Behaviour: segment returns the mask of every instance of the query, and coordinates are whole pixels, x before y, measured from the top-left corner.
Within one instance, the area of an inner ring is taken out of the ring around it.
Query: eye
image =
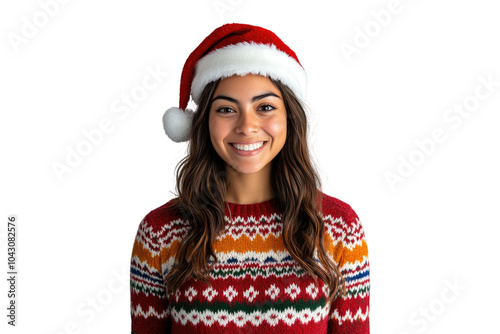
[[[232,108],[228,107],[221,107],[217,109],[216,108],[216,112],[224,114],[226,114],[232,111],[235,111]]]
[[[265,105],[261,105],[258,109],[258,110],[262,110],[268,112],[272,111],[272,110],[276,109],[275,107],[269,104],[263,104]]]

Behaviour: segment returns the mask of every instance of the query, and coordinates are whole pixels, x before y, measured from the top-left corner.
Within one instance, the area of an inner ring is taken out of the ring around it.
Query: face
[[[226,162],[226,169],[230,172],[249,174],[257,173],[265,169],[270,170],[272,160],[280,151],[284,145],[286,137],[286,112],[282,96],[278,88],[271,82],[269,78],[257,75],[250,74],[243,76],[234,75],[220,81],[213,95],[209,117],[209,128],[212,145],[221,158]]]

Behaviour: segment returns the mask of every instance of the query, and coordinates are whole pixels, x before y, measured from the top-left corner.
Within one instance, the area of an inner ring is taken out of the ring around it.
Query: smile
[[[230,145],[234,147],[239,150],[244,151],[254,151],[260,148],[264,145],[265,142],[258,142],[248,145],[244,145],[232,143]]]

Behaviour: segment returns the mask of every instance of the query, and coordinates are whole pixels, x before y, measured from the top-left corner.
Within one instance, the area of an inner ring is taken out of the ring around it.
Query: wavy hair
[[[303,106],[290,89],[279,81],[271,79],[272,83],[279,89],[282,95],[287,115],[287,133],[284,146],[272,161],[272,188],[282,213],[282,235],[285,247],[302,269],[313,277],[316,284],[318,276],[328,287],[327,305],[345,293],[345,281],[337,265],[327,254],[324,247],[324,223],[321,217],[322,208],[321,181],[311,161],[307,144],[307,119]],[[209,284],[209,272],[215,263],[216,257],[212,246],[217,234],[224,229],[225,195],[228,188],[228,182],[223,159],[217,154],[210,141],[208,122],[212,98],[219,81],[210,82],[204,89],[197,111],[193,117],[189,140],[188,155],[178,163],[176,175],[176,185],[178,196],[175,202],[176,208],[190,224],[190,229],[179,245],[175,260],[176,264],[169,272],[166,278],[167,294],[174,294],[187,278],[197,279]]]

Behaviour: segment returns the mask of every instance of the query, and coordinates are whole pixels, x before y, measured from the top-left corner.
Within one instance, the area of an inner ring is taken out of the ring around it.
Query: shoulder
[[[178,209],[177,202],[177,198],[173,198],[164,204],[152,210],[144,216],[139,227],[139,233],[147,235],[152,239],[165,246],[169,246],[174,240],[182,238],[186,232],[189,225],[187,221]]]
[[[345,202],[339,199],[329,195],[322,193],[322,211],[324,218],[329,217],[329,219],[336,219],[341,218],[348,221],[357,220],[358,216],[351,206]]]
[[[334,244],[341,240],[345,246],[353,246],[356,244],[362,243],[365,237],[364,230],[357,214],[351,206],[345,202],[337,198],[322,193],[322,215],[325,227],[325,232],[331,237]]]

